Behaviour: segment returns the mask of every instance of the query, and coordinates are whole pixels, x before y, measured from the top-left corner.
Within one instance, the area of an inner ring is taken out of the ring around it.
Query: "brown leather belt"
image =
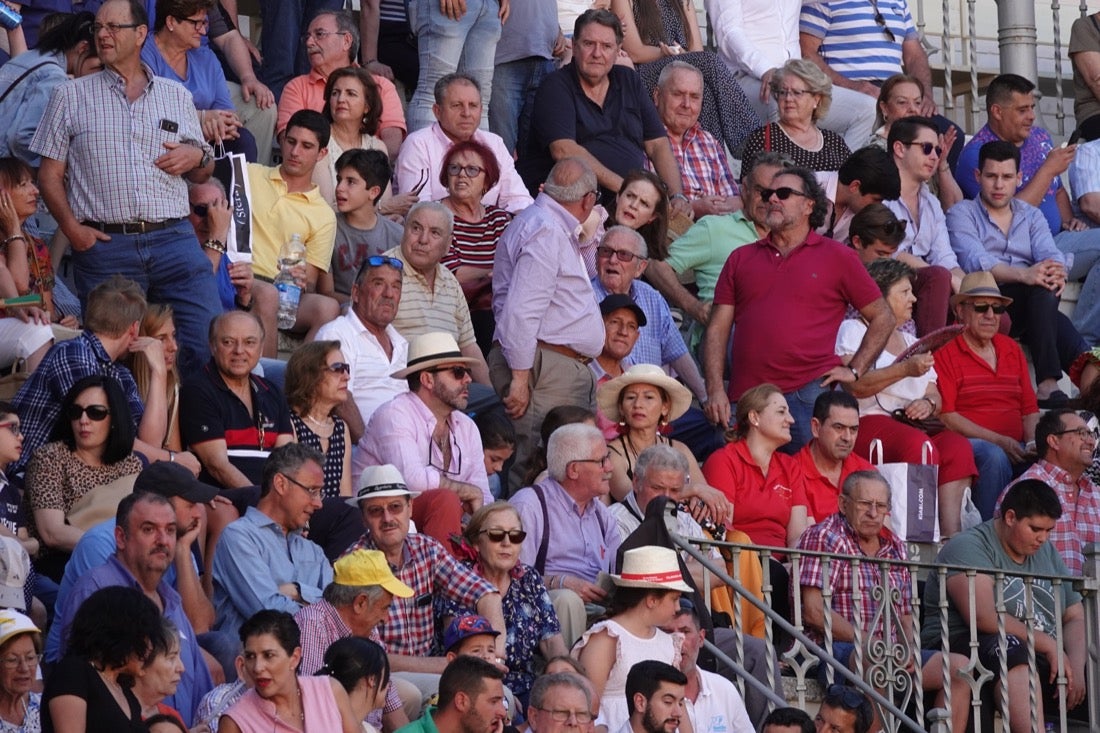
[[[567,346],[548,343],[538,339],[537,346],[540,348],[552,351],[587,365],[592,361],[592,358],[582,354]]]
[[[109,234],[120,234],[131,235],[144,234],[165,229],[180,222],[183,218],[175,218],[157,222],[145,221],[137,221],[118,223],[108,223],[85,221],[81,224]]]

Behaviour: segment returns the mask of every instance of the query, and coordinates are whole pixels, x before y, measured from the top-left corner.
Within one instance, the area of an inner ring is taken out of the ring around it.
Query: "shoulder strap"
[[[28,69],[10,84],[9,86],[0,97],[0,103],[2,103],[13,90],[19,84],[28,76],[33,72],[47,65],[54,63],[52,60],[47,60],[36,65]]]
[[[764,126],[764,152],[771,152],[771,123],[769,123]]]
[[[541,506],[543,525],[543,530],[539,548],[535,561],[534,567],[541,575],[545,575],[545,566],[548,549],[549,535],[549,520],[547,504],[543,486],[539,483],[535,483],[532,488]]]

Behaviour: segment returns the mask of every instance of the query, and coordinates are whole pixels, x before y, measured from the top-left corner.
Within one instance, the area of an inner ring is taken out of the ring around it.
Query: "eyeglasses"
[[[1098,440],[1097,435],[1093,431],[1086,427],[1081,427],[1079,428],[1062,430],[1052,433],[1055,435],[1059,435],[1074,434],[1082,440]]]
[[[881,224],[869,227],[887,236],[891,237],[897,234],[904,235],[907,227],[908,220],[894,220],[885,222]]]
[[[13,436],[17,438],[22,436],[22,432],[21,427],[19,422],[8,422],[6,423],[0,423],[0,428],[5,428],[9,430]]]
[[[29,669],[33,669],[38,663],[43,656],[35,652],[24,656],[9,656],[0,658],[0,666],[7,670],[14,670],[24,666]]]
[[[316,488],[307,486],[301,483],[292,477],[285,473],[279,473],[285,478],[292,483],[305,491],[309,496],[311,500],[321,499],[323,495],[323,487],[318,487]]]
[[[548,713],[555,722],[563,723],[568,721],[572,718],[576,723],[584,725],[589,723],[593,720],[593,716],[590,711],[557,709],[548,709],[535,706],[531,706],[538,710]]]
[[[399,515],[408,507],[409,503],[406,499],[405,501],[397,501],[391,502],[385,505],[372,505],[367,507],[363,510],[366,515],[373,519],[382,519],[386,514],[395,515]]]
[[[884,34],[890,42],[896,42],[896,36],[887,25],[884,17],[879,10],[877,0],[871,0],[874,22],[882,29]]]
[[[774,189],[758,187],[757,190],[764,201],[769,201],[774,194],[780,201],[786,201],[793,195],[805,198],[809,198],[808,194],[794,189],[790,187],[781,187]]]
[[[485,168],[473,165],[468,165],[464,166],[452,163],[447,166],[447,174],[450,176],[457,176],[461,173],[464,173],[467,177],[472,178],[476,177],[486,170]]]
[[[526,531],[520,530],[486,529],[480,531],[478,535],[486,535],[491,542],[496,543],[501,543],[506,536],[512,544],[519,544],[523,542],[527,535]]]
[[[325,370],[334,374],[350,374],[351,368],[351,364],[344,362],[336,362],[331,364],[327,364],[324,368]]]
[[[845,497],[854,504],[857,509],[861,512],[867,513],[873,510],[875,514],[890,514],[890,504],[883,502],[877,502],[869,500],[854,500],[849,497]]]
[[[314,40],[321,43],[326,37],[334,35],[346,35],[349,33],[345,31],[333,31],[318,30],[301,34],[301,40],[305,42],[312,38]]]
[[[805,95],[814,93],[809,90],[785,89],[773,88],[773,95],[780,99],[790,97],[799,100]]]
[[[135,29],[144,24],[134,23],[126,24],[108,23],[106,24],[96,23],[92,25],[93,34],[98,35],[101,31],[105,30],[112,36],[116,36],[120,30],[127,29]]]
[[[451,450],[451,459],[448,461],[444,448],[433,439],[428,441],[428,450],[427,465],[445,475],[457,475],[462,473],[462,457],[460,445],[455,441],[448,439]],[[437,456],[433,458],[433,445],[436,449]]]
[[[208,214],[209,210],[209,204],[196,204],[192,206],[192,210],[196,216],[202,218],[206,218]]]
[[[609,450],[602,458],[596,459],[577,459],[569,463],[593,463],[602,465],[607,463],[611,461],[611,454]]]
[[[209,20],[205,18],[201,19],[197,19],[182,17],[177,17],[176,19],[181,22],[185,22],[191,24],[195,30],[201,32],[207,30],[209,27]]]
[[[632,262],[636,259],[645,260],[648,258],[636,254],[628,250],[617,249],[607,246],[601,245],[596,248],[596,253],[599,258],[617,259],[619,262],[628,263]]]
[[[443,367],[429,370],[429,373],[436,374],[443,372],[449,372],[455,379],[460,380],[472,375],[472,371],[470,368],[463,366],[452,366],[450,367]]]
[[[987,303],[983,304],[978,304],[971,303],[967,304],[978,314],[985,314],[992,309],[993,313],[999,315],[1004,314],[1007,310],[1007,306],[1002,304],[991,304]]]
[[[842,684],[835,684],[830,686],[827,690],[825,702],[827,704],[838,703],[846,709],[851,710],[858,710],[865,706],[869,708],[870,704],[869,699],[856,689]]]
[[[83,406],[75,404],[70,405],[66,413],[67,418],[71,421],[79,420],[85,413],[91,421],[99,422],[105,420],[110,414],[107,406],[101,405],[93,405]]]
[[[930,142],[914,142],[903,143],[908,146],[918,146],[925,156],[930,156],[934,151],[937,157],[941,157],[943,153],[943,149],[942,146],[936,145]]]

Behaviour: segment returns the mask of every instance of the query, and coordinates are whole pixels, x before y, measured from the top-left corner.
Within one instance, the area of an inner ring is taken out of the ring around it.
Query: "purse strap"
[[[50,60],[40,63],[28,69],[10,84],[9,86],[0,97],[0,104],[4,101],[16,87],[19,84],[28,76],[33,72],[47,65],[55,63],[54,61]]]

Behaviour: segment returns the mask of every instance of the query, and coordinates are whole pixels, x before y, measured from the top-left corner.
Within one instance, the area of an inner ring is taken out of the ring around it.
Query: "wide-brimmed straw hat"
[[[952,307],[967,299],[980,297],[997,299],[1006,305],[1013,303],[1012,298],[1002,295],[992,273],[987,271],[977,271],[965,275],[961,283],[959,292],[951,297],[950,302]]]
[[[659,546],[644,546],[628,550],[623,555],[622,574],[600,574],[600,585],[606,587],[610,583],[617,587],[624,587],[676,591],[687,593],[693,592],[693,588],[684,581],[677,554],[673,549]]]
[[[679,382],[666,374],[659,366],[648,364],[638,364],[631,367],[622,375],[606,382],[597,388],[597,403],[602,414],[614,423],[622,420],[619,409],[619,400],[622,390],[631,385],[638,384],[652,385],[663,389],[670,398],[670,410],[667,418],[670,422],[680,417],[689,409],[692,399],[691,392]]]
[[[444,364],[475,364],[478,360],[463,355],[455,339],[451,334],[442,332],[429,332],[413,338],[409,344],[408,355],[405,368],[390,374],[392,378],[403,379],[411,374]]]

